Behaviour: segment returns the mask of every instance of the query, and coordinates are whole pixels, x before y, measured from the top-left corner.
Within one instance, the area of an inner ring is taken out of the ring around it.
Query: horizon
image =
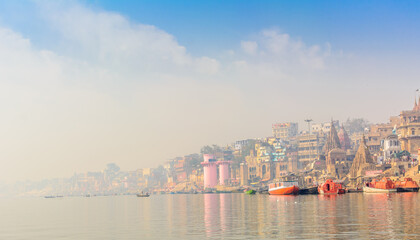
[[[178,4],[167,1],[128,1],[120,2],[95,0],[91,1],[50,2],[40,1],[0,2],[0,63],[3,129],[0,140],[3,146],[0,156],[4,163],[0,176],[1,182],[48,179],[103,168],[107,163],[114,162],[123,169],[153,168],[172,158],[196,152],[203,146],[213,144],[224,145],[238,140],[270,136],[272,124],[278,122],[298,122],[301,129],[305,129],[304,118],[311,118],[316,123],[328,122],[332,118],[343,122],[350,118],[365,118],[371,123],[387,123],[390,116],[396,116],[403,110],[412,110],[413,98],[418,99],[420,49],[416,40],[420,35],[420,16],[416,13],[420,3],[408,4],[396,1],[342,2],[325,1],[321,3],[284,1],[248,1],[239,5],[233,1],[194,2],[188,1]]]

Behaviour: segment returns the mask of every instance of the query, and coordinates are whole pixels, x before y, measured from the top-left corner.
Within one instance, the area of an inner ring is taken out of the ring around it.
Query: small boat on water
[[[151,195],[148,193],[142,193],[140,194],[136,194],[138,198],[139,197],[148,197]]]
[[[251,195],[257,194],[256,193],[256,191],[252,189],[248,190],[246,190],[245,193]]]
[[[318,187],[316,186],[312,186],[314,187],[301,188],[299,189],[298,194],[301,195],[317,194],[318,194]]]
[[[352,189],[348,189],[347,192],[350,193],[358,193],[363,192],[363,189],[361,188],[356,188]]]
[[[405,178],[404,181],[396,181],[395,183],[395,187],[396,187],[398,192],[418,192],[419,190],[419,184],[418,186],[417,182],[413,181],[412,178]]]
[[[385,177],[378,181],[375,179],[368,183],[363,187],[363,191],[367,193],[388,193],[397,192],[397,189],[394,182],[388,178]]]
[[[318,190],[319,194],[326,195],[343,194],[345,193],[345,189],[343,188],[341,184],[335,183],[330,179],[327,179],[325,183],[323,183],[318,186]]]
[[[271,195],[289,195],[298,194],[299,191],[298,182],[294,181],[283,181],[281,182],[273,183],[269,184],[269,186],[268,193]]]
[[[44,196],[44,198],[63,198],[63,196],[61,195],[46,195],[48,196]]]

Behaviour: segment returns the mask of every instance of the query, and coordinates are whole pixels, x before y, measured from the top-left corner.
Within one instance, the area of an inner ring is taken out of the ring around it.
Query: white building
[[[330,132],[331,126],[331,122],[326,122],[324,123],[312,124],[311,127],[311,132],[314,133],[322,133],[320,132],[326,133]],[[333,122],[333,123],[336,129],[340,129],[339,122],[338,120],[334,121]]]
[[[234,145],[235,150],[240,150],[245,146],[248,144],[249,144],[250,140],[248,139],[246,140],[240,140],[235,142]]]
[[[383,148],[384,160],[387,161],[391,159],[393,154],[399,153],[401,151],[401,147],[400,143],[396,134],[392,134],[385,138],[385,139],[383,143]]]

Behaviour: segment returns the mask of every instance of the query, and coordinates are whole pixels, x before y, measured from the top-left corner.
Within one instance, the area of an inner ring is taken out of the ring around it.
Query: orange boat
[[[419,184],[418,186],[417,182],[413,181],[412,178],[405,178],[404,181],[396,181],[395,183],[395,187],[396,187],[398,192],[418,192],[419,190]]]
[[[276,183],[272,183],[269,185],[269,189],[268,191],[270,195],[287,195],[298,194],[299,189],[298,184],[298,182],[294,181],[283,181],[281,182]]]
[[[318,190],[319,194],[328,195],[338,194],[342,194],[346,192],[345,191],[342,186],[341,184],[335,183],[330,179],[327,179],[326,182],[318,186]]]
[[[397,189],[394,182],[388,178],[385,177],[378,181],[375,179],[368,183],[363,187],[363,191],[369,193],[388,193],[395,192],[398,190]]]

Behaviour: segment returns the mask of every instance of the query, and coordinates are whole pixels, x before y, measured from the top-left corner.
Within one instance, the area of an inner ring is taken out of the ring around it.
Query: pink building
[[[226,185],[227,181],[228,180],[230,179],[229,168],[230,161],[218,161],[219,169],[219,184],[222,185]]]
[[[217,163],[214,155],[208,154],[203,154],[204,161],[201,164],[203,165],[204,171],[204,188],[214,188],[217,184]]]

